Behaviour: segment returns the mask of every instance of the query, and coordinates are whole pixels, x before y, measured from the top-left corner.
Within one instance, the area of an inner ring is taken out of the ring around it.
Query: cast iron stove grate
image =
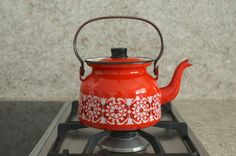
[[[187,153],[167,153],[164,149],[162,145],[157,137],[142,130],[138,130],[137,133],[147,140],[151,145],[153,149],[154,153],[130,153],[124,154],[118,153],[114,153],[104,150],[100,150],[98,153],[94,154],[94,150],[98,143],[101,139],[110,134],[106,130],[96,134],[89,138],[82,153],[70,153],[69,149],[64,149],[60,153],[59,150],[66,134],[70,131],[75,130],[89,128],[81,124],[77,121],[71,120],[76,116],[78,107],[78,101],[72,101],[72,108],[70,114],[65,123],[60,123],[58,126],[57,137],[54,143],[50,149],[47,156],[83,156],[87,155],[102,156],[110,155],[113,156],[117,156],[121,155],[124,156],[128,155],[147,156],[199,156],[201,155],[198,149],[192,141],[190,137],[188,132],[189,130],[186,123],[178,120],[178,114],[172,112],[171,102],[162,106],[162,111],[169,114],[173,121],[161,121],[152,127],[163,128],[167,130],[175,130],[181,137],[188,151]]]

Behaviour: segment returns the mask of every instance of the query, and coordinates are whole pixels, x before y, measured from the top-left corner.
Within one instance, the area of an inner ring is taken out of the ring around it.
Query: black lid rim
[[[154,61],[155,60],[147,57],[137,57],[135,58],[146,59],[146,60],[141,61],[125,62],[104,62],[93,60],[90,59],[99,59],[108,58],[106,57],[92,57],[94,58],[89,58],[84,61],[88,64],[93,64],[108,65],[120,65],[125,64],[123,65],[130,64],[141,64],[150,63]]]

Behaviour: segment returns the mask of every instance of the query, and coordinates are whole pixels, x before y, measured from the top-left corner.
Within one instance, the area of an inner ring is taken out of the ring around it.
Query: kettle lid
[[[127,48],[112,48],[111,51],[111,56],[109,57],[95,57],[86,59],[85,62],[87,62],[89,64],[107,64],[105,65],[112,64],[141,64],[150,62],[154,61],[153,59],[145,57],[128,57],[127,52]]]

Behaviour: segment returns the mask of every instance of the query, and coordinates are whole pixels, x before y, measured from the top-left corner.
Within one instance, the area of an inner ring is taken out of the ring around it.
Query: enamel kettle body
[[[81,63],[80,72],[80,76],[81,84],[79,102],[78,116],[81,123],[90,127],[112,131],[130,131],[145,128],[153,125],[160,121],[161,117],[161,105],[171,101],[176,97],[180,87],[180,83],[184,69],[192,65],[186,60],[179,64],[170,83],[165,87],[159,89],[157,82],[158,70],[156,65],[162,54],[164,49],[162,36],[157,26],[156,26],[151,22],[143,18],[124,16],[109,16],[105,17],[101,17],[90,20],[81,25],[81,26],[76,33],[74,39],[74,50],[77,57]],[[151,24],[157,31],[160,37],[161,45],[161,49],[159,54],[155,60],[144,57],[127,57],[127,48],[115,48],[111,49],[111,57],[95,58],[89,58],[84,61],[92,68],[92,72],[87,77],[83,78],[84,72],[84,62],[78,53],[76,45],[78,34],[85,25],[91,22],[99,20],[109,19],[111,18],[119,18],[136,20],[140,20]],[[154,74],[157,76],[154,78],[147,72],[146,68],[154,62]]]

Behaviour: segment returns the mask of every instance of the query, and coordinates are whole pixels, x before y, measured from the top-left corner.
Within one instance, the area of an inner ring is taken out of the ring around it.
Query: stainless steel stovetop
[[[76,115],[78,106],[78,101],[71,102],[65,103],[47,130],[33,150],[30,154],[30,156],[67,156],[74,155],[72,156],[93,155],[133,155],[141,155],[170,156],[208,156],[207,152],[176,110],[171,103],[162,106],[163,116],[160,122],[156,125],[139,131],[139,135],[144,136],[149,142],[149,143],[146,149],[140,152],[125,154],[113,153],[106,151],[100,149],[97,144],[104,136],[108,135],[108,132],[92,128],[89,128],[80,124],[78,120]]]

